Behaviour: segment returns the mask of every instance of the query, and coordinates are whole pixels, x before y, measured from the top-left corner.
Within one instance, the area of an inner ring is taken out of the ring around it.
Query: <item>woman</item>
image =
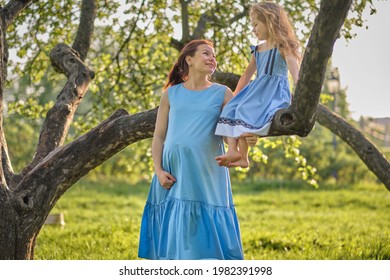
[[[140,236],[139,257],[150,259],[243,259],[243,254],[238,221],[232,199],[232,191],[227,167],[219,167],[214,158],[224,152],[223,138],[214,134],[222,108],[233,97],[230,88],[214,83],[209,80],[217,66],[212,42],[205,40],[193,40],[184,47],[168,76],[168,81],[164,88],[157,117],[152,147],[152,154],[155,171],[142,220]]]

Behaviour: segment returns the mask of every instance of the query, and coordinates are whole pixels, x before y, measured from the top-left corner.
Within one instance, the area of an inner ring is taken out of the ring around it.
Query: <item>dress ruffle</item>
[[[203,202],[191,201],[186,201],[168,198],[162,204],[154,205],[148,202],[145,207],[142,224],[146,225],[141,232],[141,237],[148,240],[140,240],[139,256],[148,259],[214,259],[227,260],[242,259],[243,254],[240,239],[239,227],[234,206],[226,207],[209,205]],[[153,246],[142,246],[142,244],[153,244]]]

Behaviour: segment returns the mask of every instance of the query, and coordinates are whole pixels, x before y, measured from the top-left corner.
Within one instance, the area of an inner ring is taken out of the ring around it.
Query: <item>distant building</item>
[[[384,147],[390,147],[390,117],[383,118],[361,117],[359,121],[360,127],[362,131],[370,135],[375,141],[375,142]]]

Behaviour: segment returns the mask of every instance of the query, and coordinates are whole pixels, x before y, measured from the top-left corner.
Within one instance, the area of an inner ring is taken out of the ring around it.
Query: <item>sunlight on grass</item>
[[[293,182],[260,182],[256,184],[234,184],[234,199],[240,222],[243,244],[246,259],[310,259],[314,260],[329,259],[390,259],[390,220],[388,216],[390,212],[390,194],[383,186],[372,184],[363,184],[343,188],[323,187],[316,189]],[[143,208],[150,184],[130,185],[122,181],[114,182],[107,179],[98,181],[84,180],[73,187],[60,199],[52,213],[64,212],[66,225],[62,227],[44,225],[37,240],[35,255],[37,259],[137,259],[139,230]]]

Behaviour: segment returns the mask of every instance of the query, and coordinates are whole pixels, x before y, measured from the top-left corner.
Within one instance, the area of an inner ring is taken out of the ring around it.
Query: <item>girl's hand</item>
[[[252,147],[256,145],[259,138],[259,136],[251,133],[244,133],[240,136],[243,137],[244,137],[248,145]]]
[[[162,171],[156,173],[158,180],[160,184],[164,189],[169,190],[176,181],[175,177],[171,175],[171,174],[167,172],[162,170]]]

